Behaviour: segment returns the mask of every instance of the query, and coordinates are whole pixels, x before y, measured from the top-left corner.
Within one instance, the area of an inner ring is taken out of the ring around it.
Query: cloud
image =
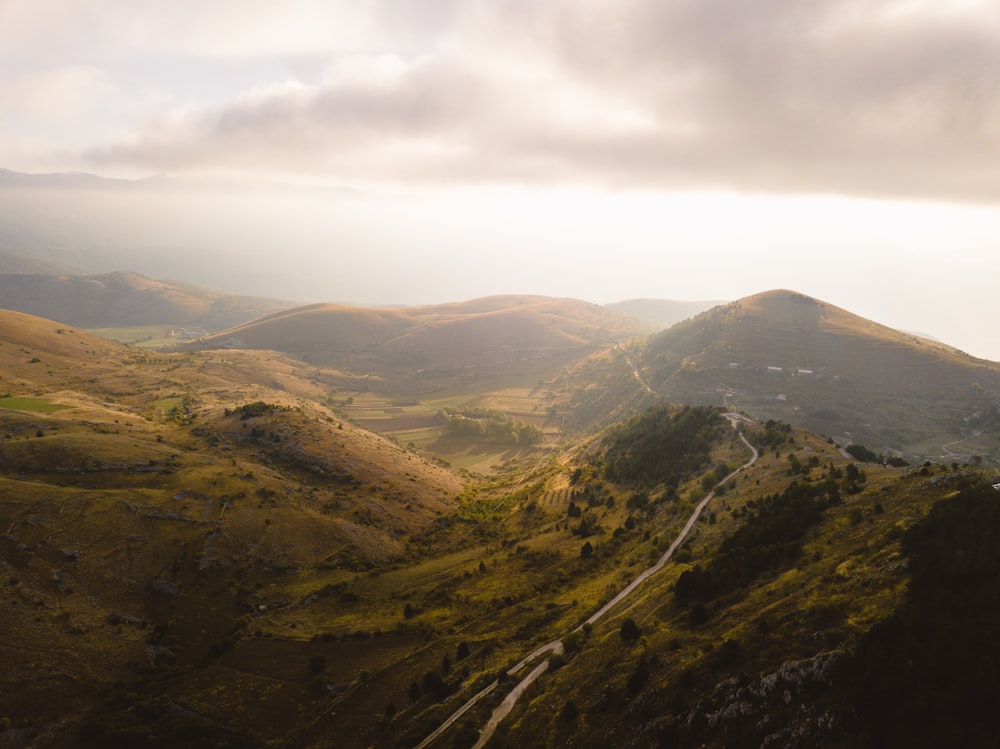
[[[48,122],[80,117],[106,97],[113,93],[113,87],[98,68],[90,66],[67,66],[9,75],[0,80],[0,109],[6,112],[8,117],[16,113]]]
[[[557,0],[545,3],[510,0],[458,3],[440,1],[425,15],[397,3],[323,4],[299,3],[284,20],[267,3],[214,4],[197,35],[183,37],[182,49],[206,49],[212,36],[225,55],[290,54],[297,34],[303,49],[325,60],[325,73],[308,80],[290,74],[212,105],[185,106],[133,124],[133,133],[85,150],[83,162],[99,168],[297,173],[338,181],[465,183],[551,183],[672,189],[709,188],[788,193],[825,193],[995,201],[1000,194],[1000,172],[992,168],[1000,147],[1000,13],[992,3],[939,4],[914,0],[759,0]]]

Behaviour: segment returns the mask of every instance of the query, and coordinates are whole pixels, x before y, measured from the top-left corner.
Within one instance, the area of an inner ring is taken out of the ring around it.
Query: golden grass
[[[59,413],[1,410],[0,514],[12,612],[0,625],[9,667],[0,677],[0,694],[25,694],[3,704],[36,724],[84,714],[120,680],[132,684],[142,663],[142,688],[223,723],[240,723],[259,739],[319,746],[393,743],[467,697],[470,690],[545,641],[565,635],[661,555],[690,511],[699,476],[678,490],[682,499],[658,505],[650,517],[626,507],[632,488],[604,485],[613,502],[587,508],[601,525],[588,560],[567,513],[573,468],[585,468],[583,482],[600,480],[600,469],[588,466],[585,438],[563,446],[562,417],[547,422],[547,442],[539,448],[520,450],[459,442],[435,426],[413,426],[445,405],[492,408],[527,418],[575,392],[569,380],[497,385],[498,381],[417,395],[362,390],[354,377],[269,352],[233,350],[151,355],[30,320],[35,339],[0,340],[0,363],[11,368],[17,395],[70,406]],[[593,705],[608,685],[621,689],[641,652],[661,655],[657,683],[668,690],[685,669],[714,679],[708,653],[726,638],[737,639],[750,655],[741,665],[759,669],[816,651],[809,633],[821,632],[821,646],[847,647],[897,603],[906,577],[898,556],[898,529],[911,525],[942,492],[916,471],[867,466],[867,488],[833,509],[806,539],[801,560],[722,600],[707,624],[695,628],[672,599],[672,583],[689,564],[705,560],[739,521],[733,514],[748,501],[787,487],[790,451],[803,463],[816,456],[815,477],[846,462],[825,439],[796,430],[794,443],[768,452],[712,504],[687,545],[690,561],[671,564],[590,631],[578,656],[539,683],[512,721],[515,736],[547,736],[560,705],[571,695],[585,712],[581,730],[603,728]],[[447,657],[462,688],[445,706],[409,701],[408,689]],[[717,445],[712,461],[743,464],[747,449],[732,436]],[[609,380],[636,391],[619,355],[600,358]],[[623,648],[617,627],[627,615],[639,622],[644,639],[632,649]],[[277,408],[244,421],[234,409],[259,399]],[[483,475],[470,479],[422,457],[435,456]],[[469,642],[473,654],[459,666],[455,647]],[[312,674],[309,662],[325,656],[328,672]],[[785,637],[763,636],[761,619]],[[389,702],[398,709],[395,722],[383,718]],[[167,645],[150,644],[159,625]],[[164,646],[175,660],[149,655]],[[358,427],[365,418],[382,434]]]

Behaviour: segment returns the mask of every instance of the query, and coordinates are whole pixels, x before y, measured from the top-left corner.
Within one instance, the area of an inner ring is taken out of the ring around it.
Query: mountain
[[[88,173],[80,172],[49,173],[45,174],[19,172],[0,167],[0,188],[7,187],[54,188],[75,189],[79,188],[96,189],[107,189],[120,188],[143,183],[130,180],[108,178]]]
[[[178,282],[156,281],[135,273],[116,272],[97,275],[0,274],[0,306],[10,309],[84,328],[115,328],[152,325],[184,325],[200,327],[210,331],[220,330],[289,307],[291,303],[271,299],[225,294]]]
[[[658,372],[643,358],[661,338],[599,346],[620,317],[564,300],[491,298],[416,310],[345,310],[324,305],[275,315],[246,329],[300,347],[339,320],[337,335],[323,339],[343,364],[354,347],[387,369],[378,348],[432,343],[459,362],[456,337],[495,336],[483,346],[564,346],[571,366],[500,388],[478,379],[439,381],[433,400],[389,399],[371,380],[269,350],[221,348],[162,353],[127,347],[51,320],[0,310],[0,565],[5,616],[0,617],[0,744],[15,747],[414,747],[441,728],[438,746],[472,746],[496,709],[513,704],[490,746],[677,747],[942,745],[988,745],[996,686],[1000,513],[985,467],[970,465],[908,467],[859,462],[824,437],[784,422],[765,422],[715,406],[676,405],[660,400],[643,386]],[[841,353],[865,354],[869,347],[908,350],[894,333],[788,291],[741,300],[737,315],[805,342],[826,324],[847,340]],[[602,427],[564,431],[574,390],[605,396],[602,372],[634,406],[632,415]],[[488,429],[450,431],[446,420],[505,426],[512,410],[542,426],[528,445],[488,443]],[[449,465],[430,448],[459,440],[490,465],[476,472]],[[382,417],[400,420],[392,440],[361,426]],[[711,346],[728,324],[724,308],[712,312]],[[530,675],[536,681],[513,703],[518,682]],[[565,317],[574,308],[585,316],[573,326]]]
[[[188,345],[191,350],[218,347],[277,350],[309,362],[355,372],[370,373],[397,380],[463,377],[502,373],[521,375],[549,370],[581,357],[593,350],[642,333],[646,328],[636,319],[584,301],[533,296],[497,296],[450,304],[376,309],[327,304],[313,305],[277,313],[219,333]]]
[[[52,275],[72,272],[71,268],[60,262],[43,259],[23,254],[0,249],[0,274],[15,274],[19,275],[44,274]]]
[[[947,456],[946,443],[972,436],[968,420],[994,409],[1000,397],[1000,364],[972,357],[948,346],[888,328],[821,301],[791,291],[779,290],[751,296],[703,313],[651,338],[637,355],[651,388],[672,401],[696,404],[723,403],[746,410],[760,418],[779,418],[843,440],[871,443],[879,449],[900,449],[915,455]]]
[[[722,301],[686,301],[659,299],[642,298],[623,301],[604,305],[610,309],[634,317],[658,328],[668,328],[677,323],[694,316],[716,306],[726,303]]]

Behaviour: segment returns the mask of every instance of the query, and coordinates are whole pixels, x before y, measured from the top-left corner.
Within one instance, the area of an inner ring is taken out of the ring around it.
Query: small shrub
[[[572,700],[568,700],[560,710],[558,718],[562,722],[574,722],[579,716],[579,709]]]
[[[633,618],[628,618],[621,623],[620,630],[620,636],[623,642],[636,642],[641,636],[641,631]]]

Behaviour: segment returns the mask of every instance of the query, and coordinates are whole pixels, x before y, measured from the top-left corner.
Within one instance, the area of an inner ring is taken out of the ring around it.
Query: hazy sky
[[[894,326],[928,333],[973,353],[1000,360],[994,300],[1000,275],[1000,5],[996,0],[363,0],[226,0],[137,3],[132,0],[0,0],[0,167],[31,173],[82,171],[129,180],[163,174],[165,181],[100,190],[7,187],[0,196],[4,250],[71,248],[82,261],[249,292],[304,299],[371,303],[448,301],[501,292],[543,293],[605,302],[637,297],[729,299],[776,287],[793,288]]]

